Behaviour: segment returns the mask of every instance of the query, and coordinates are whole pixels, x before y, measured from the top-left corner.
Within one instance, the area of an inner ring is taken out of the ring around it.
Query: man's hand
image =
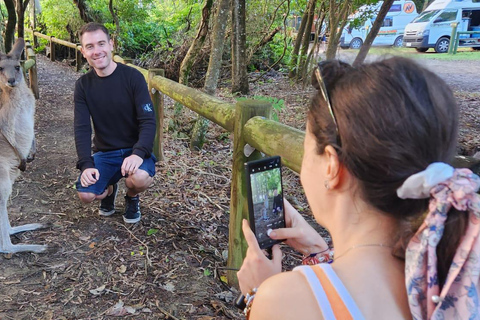
[[[87,187],[96,183],[98,180],[100,176],[99,172],[97,169],[93,168],[86,168],[82,173],[80,179],[81,184],[83,187]]]
[[[128,157],[124,159],[121,169],[122,176],[130,175],[134,174],[139,167],[140,167],[143,162],[142,158],[134,154],[133,154]]]

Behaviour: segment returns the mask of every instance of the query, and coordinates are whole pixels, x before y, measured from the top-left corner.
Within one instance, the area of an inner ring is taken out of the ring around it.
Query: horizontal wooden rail
[[[303,131],[296,129],[272,120],[268,120],[258,116],[252,118],[246,122],[244,129],[245,140],[247,141],[249,145],[262,152],[269,155],[279,155],[282,159],[282,164],[299,173],[302,161],[303,153],[303,143],[305,135]]]
[[[81,48],[81,45],[60,39],[56,38],[57,37],[45,35],[41,33],[28,28],[26,28],[25,31],[31,33],[33,40],[35,40],[35,36],[49,41],[50,47],[50,57],[51,61],[55,61],[55,43],[75,50],[76,72],[80,71],[81,66],[82,62],[82,56],[80,52]]]
[[[195,89],[183,85],[176,82],[160,76],[156,76],[151,80],[154,88],[178,102],[229,131],[232,132],[234,128],[235,112],[235,104],[225,102],[219,99]],[[128,63],[128,65],[138,70],[144,75],[145,79],[148,79],[148,71],[132,64]],[[114,56],[115,62],[125,63],[125,59],[118,56]]]

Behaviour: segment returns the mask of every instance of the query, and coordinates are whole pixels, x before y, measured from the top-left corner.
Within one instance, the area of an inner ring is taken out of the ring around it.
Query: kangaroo
[[[9,236],[16,233],[42,228],[41,224],[36,223],[13,227],[10,225],[7,208],[7,202],[12,192],[12,187],[21,170],[24,171],[30,150],[34,152],[34,123],[35,101],[34,95],[24,80],[23,71],[20,65],[20,57],[25,45],[24,39],[18,38],[9,54],[0,53],[0,253],[13,253],[26,251],[35,252],[43,252],[47,246],[39,245],[19,244],[13,245]]]

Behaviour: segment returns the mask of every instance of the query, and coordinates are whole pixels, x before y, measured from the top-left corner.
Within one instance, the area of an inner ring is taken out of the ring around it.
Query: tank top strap
[[[306,278],[315,297],[325,320],[341,319],[350,320],[363,320],[364,318],[355,303],[353,299],[343,284],[329,264],[319,264],[311,266],[301,266],[294,269],[296,271],[301,271]]]

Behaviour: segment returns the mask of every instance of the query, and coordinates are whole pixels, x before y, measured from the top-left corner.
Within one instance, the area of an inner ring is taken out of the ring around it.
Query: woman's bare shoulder
[[[263,319],[300,319],[305,320],[310,319],[323,319],[317,303],[304,276],[299,272],[283,272],[267,279],[258,289],[251,311],[250,320]]]

